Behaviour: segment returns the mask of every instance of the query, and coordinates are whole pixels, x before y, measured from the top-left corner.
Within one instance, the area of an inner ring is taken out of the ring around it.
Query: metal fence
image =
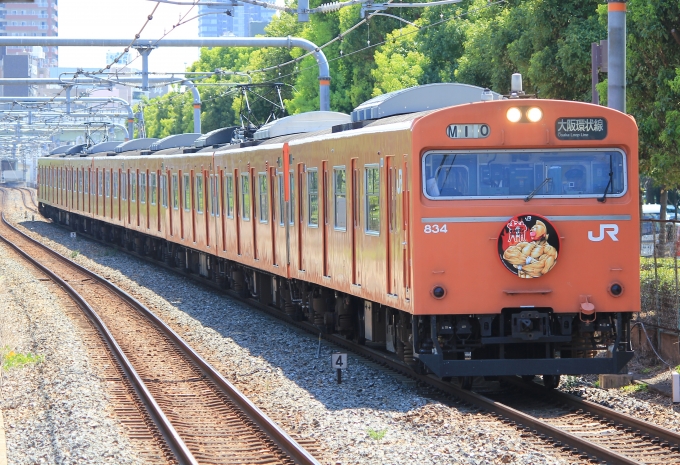
[[[662,330],[678,333],[680,329],[680,280],[678,266],[678,255],[680,251],[680,223],[674,221],[650,219],[643,219],[641,226],[640,270],[641,274],[641,312],[638,318],[647,325]]]

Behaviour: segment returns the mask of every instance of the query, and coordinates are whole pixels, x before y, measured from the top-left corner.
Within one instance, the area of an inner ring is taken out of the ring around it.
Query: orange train
[[[167,148],[174,136],[156,143],[147,150],[128,151],[131,141],[110,152],[43,157],[39,161],[39,200],[42,213],[61,223],[248,294],[296,318],[308,319],[325,331],[338,333],[395,353],[407,363],[440,376],[544,375],[545,385],[555,385],[561,374],[616,373],[630,360],[630,319],[639,309],[639,224],[637,126],[630,116],[604,107],[585,103],[522,98],[521,92],[504,98],[485,89],[459,84],[432,84],[386,94],[362,104],[350,116],[331,112],[316,112],[284,118],[259,129],[254,140],[218,145],[214,138],[234,129],[215,131],[181,147]]]

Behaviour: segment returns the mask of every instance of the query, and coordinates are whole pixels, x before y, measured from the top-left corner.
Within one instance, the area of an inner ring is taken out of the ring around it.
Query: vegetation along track
[[[505,389],[487,396],[461,389],[449,382],[413,372],[409,367],[389,354],[366,347],[336,335],[326,334],[325,339],[358,355],[373,361],[390,371],[417,380],[435,397],[444,402],[469,404],[490,414],[506,424],[522,431],[527,438],[536,438],[557,449],[560,453],[578,457],[581,462],[616,464],[631,464],[680,463],[680,434],[622,414],[607,408],[570,395],[546,389],[534,383],[525,383],[517,378],[503,378]],[[262,304],[255,299],[244,297],[233,291],[226,290],[227,294],[291,324],[317,335],[319,329],[310,323],[295,321],[278,309]],[[140,258],[172,270],[206,285],[224,290],[213,282],[193,274],[188,274],[149,257],[142,256],[99,239],[108,246],[116,247]]]
[[[316,460],[285,433],[188,346],[175,333],[132,297],[100,277],[27,237],[6,222],[3,213],[0,228],[0,237],[67,289],[98,326],[144,403],[165,441],[174,461],[181,463],[206,463],[317,464]]]

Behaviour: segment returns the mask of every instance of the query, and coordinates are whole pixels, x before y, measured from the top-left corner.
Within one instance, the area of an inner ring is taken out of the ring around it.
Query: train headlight
[[[619,283],[614,283],[610,286],[609,291],[612,296],[617,297],[621,295],[623,291],[623,286]]]
[[[526,114],[528,120],[532,122],[537,122],[541,120],[543,115],[543,114],[541,109],[537,107],[532,107],[530,108],[529,108]]]
[[[522,117],[522,114],[520,109],[516,107],[512,107],[507,111],[506,115],[509,121],[515,123],[520,121]]]

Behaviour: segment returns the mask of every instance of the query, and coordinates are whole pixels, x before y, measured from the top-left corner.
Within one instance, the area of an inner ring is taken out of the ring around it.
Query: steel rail
[[[220,388],[238,408],[242,410],[250,420],[254,422],[271,440],[297,464],[302,465],[321,465],[317,460],[265,414],[185,342],[182,338],[151,311],[129,294],[97,274],[73,262],[28,236],[6,221],[3,213],[2,218],[4,223],[30,241],[43,248],[56,257],[68,263],[109,289],[159,327],[162,332],[177,345],[184,355],[201,368],[204,374]]]
[[[62,287],[78,305],[102,335],[119,365],[130,381],[139,398],[161,433],[163,437],[180,464],[198,465],[198,463],[151,394],[145,384],[121,349],[104,323],[94,310],[75,289],[45,266],[33,258],[10,240],[0,233],[0,239],[6,243],[30,263],[50,277],[53,281]],[[23,236],[27,237],[6,221],[4,212],[0,214],[3,223]],[[70,261],[43,245],[38,243],[43,249],[63,260]],[[5,200],[3,195],[3,205]]]
[[[542,436],[548,439],[553,445],[579,452],[609,464],[640,465],[640,463],[614,451],[603,447],[553,426],[537,418],[471,391],[462,389],[433,376],[416,373],[406,364],[392,356],[380,352],[333,334],[321,334],[324,339],[358,355],[374,361],[388,369],[428,385],[459,400],[475,406],[504,422],[514,427],[531,431],[534,436]],[[220,290],[231,297],[312,334],[319,335],[319,329],[310,323],[296,321],[278,309],[262,303],[251,297],[242,297],[238,292],[221,288],[214,283],[195,275],[185,273],[178,269],[152,258],[135,254],[123,247],[89,236],[96,241],[119,249],[131,255],[177,273],[209,287]],[[538,390],[546,390],[537,385]]]

